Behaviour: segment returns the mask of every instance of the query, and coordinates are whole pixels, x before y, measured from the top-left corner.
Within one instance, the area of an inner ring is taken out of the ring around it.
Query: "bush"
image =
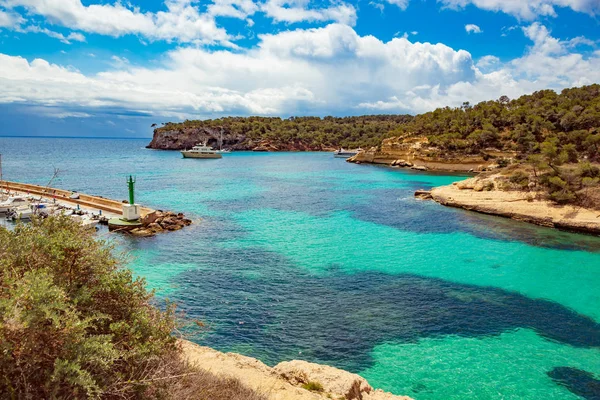
[[[302,385],[302,389],[303,388],[310,391],[321,392],[324,390],[323,385],[318,382],[310,381]]]
[[[524,189],[528,188],[529,182],[529,174],[523,171],[517,171],[509,177],[509,181],[514,184],[518,186],[519,188]]]
[[[197,375],[205,378],[195,381],[195,389],[207,382],[211,385],[222,381],[194,369],[181,360],[179,345],[171,334],[176,325],[172,306],[161,311],[150,304],[153,294],[146,292],[143,279],[133,279],[132,274],[113,254],[113,249],[104,242],[95,240],[92,234],[67,217],[53,217],[45,220],[35,220],[29,225],[18,224],[12,232],[0,226],[0,392],[9,398],[30,399],[48,399],[65,398],[76,399],[99,398],[109,399],[184,398],[203,398],[181,396],[183,380]],[[239,399],[258,397],[246,396]]]

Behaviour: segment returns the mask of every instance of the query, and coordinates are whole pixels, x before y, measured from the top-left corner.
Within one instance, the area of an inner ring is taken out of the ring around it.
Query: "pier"
[[[99,196],[95,196],[73,191],[30,184],[7,181],[0,181],[0,193],[11,193],[33,197],[39,197],[47,201],[51,201],[68,208],[76,207],[84,213],[92,215],[102,223],[108,224],[110,230],[126,232],[136,236],[151,236],[163,232],[176,231],[192,224],[191,220],[186,218],[182,213],[164,212],[135,204],[133,194],[133,180],[130,176],[128,183],[129,187],[129,202],[113,200]]]
[[[108,217],[121,217],[123,214],[123,202],[119,201],[72,191],[29,184],[7,181],[2,181],[0,185],[0,190],[32,195],[39,196],[48,200],[56,199],[56,202],[79,206],[87,211],[96,212],[102,211],[102,214]],[[140,207],[140,212],[142,219],[157,211],[147,207]],[[77,198],[72,198],[73,195],[77,195]]]

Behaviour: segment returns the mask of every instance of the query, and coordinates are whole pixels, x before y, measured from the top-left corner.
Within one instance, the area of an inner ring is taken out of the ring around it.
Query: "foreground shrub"
[[[143,280],[133,278],[130,270],[124,268],[107,243],[95,240],[92,234],[66,216],[35,221],[27,225],[19,225],[12,231],[0,227],[0,397],[21,399],[86,398],[127,399],[140,398],[208,398],[200,394],[206,386],[216,392],[233,386],[230,382],[193,369],[182,360],[177,341],[171,334],[176,326],[172,307],[162,311],[149,304],[153,294],[146,291]],[[254,399],[252,392],[244,389],[242,398]]]

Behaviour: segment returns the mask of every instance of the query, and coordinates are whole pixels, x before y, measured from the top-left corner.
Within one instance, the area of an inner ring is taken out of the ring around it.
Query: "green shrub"
[[[123,268],[122,262],[113,255],[113,249],[106,243],[95,239],[92,234],[67,217],[54,217],[18,225],[11,231],[0,227],[0,392],[3,398],[34,399],[86,399],[90,398],[117,399],[265,399],[231,380],[218,378],[190,366],[182,359],[180,346],[172,333],[175,327],[174,311],[171,306],[162,311],[150,305],[153,295],[146,291],[143,279],[134,279],[130,270]]]
[[[310,381],[302,385],[302,389],[303,388],[310,391],[319,392],[323,392],[324,390],[323,385],[318,382],[312,381]]]
[[[514,184],[523,189],[527,188],[529,184],[529,174],[523,171],[517,171],[509,177],[509,181]]]

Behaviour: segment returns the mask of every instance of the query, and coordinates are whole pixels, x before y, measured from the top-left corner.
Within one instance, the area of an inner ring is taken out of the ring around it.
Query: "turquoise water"
[[[539,399],[600,398],[600,237],[572,234],[449,208],[413,198],[413,190],[451,183],[463,177],[350,164],[323,153],[234,153],[219,160],[183,160],[178,153],[146,150],[144,140],[32,139],[0,138],[5,178],[45,185],[54,166],[62,170],[55,186],[121,199],[126,197],[125,175],[136,174],[139,202],[149,206],[183,212],[197,221],[188,229],[152,238],[136,239],[99,233],[133,255],[129,265],[161,296],[177,302],[188,317],[202,319],[210,328],[193,336],[198,342],[226,351],[235,351],[258,358],[269,364],[297,358],[334,365],[362,374],[375,386],[419,399]]]

